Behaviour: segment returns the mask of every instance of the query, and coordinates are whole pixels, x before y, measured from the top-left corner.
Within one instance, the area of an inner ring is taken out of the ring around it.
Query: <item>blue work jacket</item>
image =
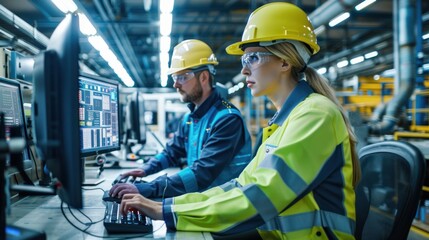
[[[251,141],[250,136],[240,113],[238,109],[219,95],[218,91],[215,89],[202,105],[195,109],[195,104],[189,104],[190,111],[183,119],[173,137],[167,144],[166,148],[159,154],[149,160],[149,161],[143,168],[147,175],[152,174],[166,168],[180,165],[182,157],[187,159],[187,167],[172,176],[162,176],[149,183],[136,184],[139,191],[143,196],[150,197],[168,197],[181,195],[185,193],[202,191],[208,188],[222,184],[238,176],[251,160]]]

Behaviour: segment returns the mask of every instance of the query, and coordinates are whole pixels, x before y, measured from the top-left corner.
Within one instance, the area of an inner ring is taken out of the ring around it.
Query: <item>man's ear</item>
[[[201,72],[199,78],[200,76],[201,81],[205,81],[209,82],[209,72],[204,70],[204,71]]]

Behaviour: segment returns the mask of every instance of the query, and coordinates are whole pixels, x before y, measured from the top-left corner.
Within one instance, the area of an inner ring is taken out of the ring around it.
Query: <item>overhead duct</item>
[[[395,64],[396,70],[400,74],[396,74],[399,78],[395,87],[397,90],[395,95],[388,104],[386,108],[386,112],[381,122],[371,123],[369,127],[370,133],[377,134],[385,134],[392,133],[399,117],[401,110],[405,105],[414,91],[416,74],[416,59],[415,55],[416,37],[413,27],[408,26],[415,26],[415,16],[416,9],[415,0],[399,0],[399,4],[394,4],[394,20],[398,23],[393,25],[398,27],[397,31],[394,30],[394,34],[398,34],[394,39],[398,39],[398,49],[394,47],[394,51],[397,51],[399,57],[395,59]]]
[[[308,16],[311,21],[312,24],[315,29],[322,25],[326,24],[333,19],[333,18],[346,11],[348,11],[356,5],[356,4],[361,2],[361,0],[329,0],[316,9],[310,14]]]
[[[346,57],[354,53],[359,52],[366,50],[368,50],[367,51],[381,42],[388,41],[392,39],[393,34],[391,33],[384,33],[384,34],[374,37],[364,42],[359,44],[340,52],[331,55],[327,57],[316,62],[310,63],[310,66],[314,68],[318,68],[324,66],[329,65],[337,61],[342,58]]]

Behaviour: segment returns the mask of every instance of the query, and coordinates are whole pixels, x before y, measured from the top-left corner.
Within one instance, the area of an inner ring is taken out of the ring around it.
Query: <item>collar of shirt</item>
[[[275,124],[281,126],[286,119],[290,113],[295,107],[297,105],[306,98],[312,93],[314,93],[314,91],[305,80],[300,80],[298,84],[293,90],[286,100],[281,109],[277,112],[275,114],[268,123],[269,127],[273,124]]]
[[[199,119],[203,117],[206,112],[220,99],[220,97],[216,89],[217,88],[213,88],[212,92],[208,98],[196,109],[194,108],[196,107],[194,103],[189,103],[188,106],[191,112],[190,117],[193,118]]]

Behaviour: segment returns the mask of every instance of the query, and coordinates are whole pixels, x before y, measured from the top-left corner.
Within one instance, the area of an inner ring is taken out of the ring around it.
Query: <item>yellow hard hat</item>
[[[284,2],[272,2],[264,5],[255,10],[250,16],[243,33],[241,41],[230,45],[226,49],[226,53],[233,55],[241,55],[244,53],[241,47],[246,44],[251,43],[259,43],[260,46],[267,46],[282,42],[285,40],[295,40],[307,44],[311,49],[311,53],[314,55],[319,51],[320,47],[318,46],[316,36],[312,25],[305,12],[298,7],[292,4]]]
[[[182,42],[175,46],[172,54],[171,63],[170,67],[166,73],[171,74],[187,69],[194,68],[201,66],[208,65],[218,65],[217,59],[213,53],[211,48],[205,43],[199,40],[193,39],[182,41]]]

